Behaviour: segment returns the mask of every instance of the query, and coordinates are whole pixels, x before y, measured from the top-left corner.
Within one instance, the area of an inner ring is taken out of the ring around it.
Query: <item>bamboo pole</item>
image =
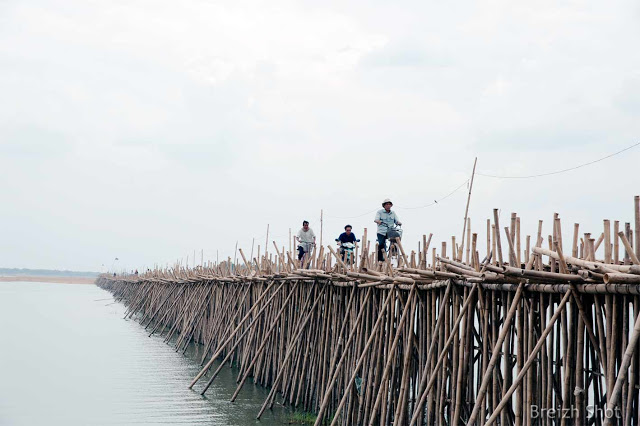
[[[283,367],[286,366],[296,346],[295,342],[298,342],[319,302],[322,297],[323,297],[327,287],[325,286],[321,290],[308,314],[305,317],[305,319],[298,329],[298,331],[293,341],[287,350],[282,363]],[[257,416],[257,420],[261,417],[265,410],[272,400],[275,395],[276,390],[283,377],[284,368],[282,368],[273,382],[271,390],[266,399]]]
[[[627,238],[624,234],[623,232],[619,232],[618,235],[631,259],[631,260],[635,265],[639,265],[640,261],[634,252]]]
[[[194,379],[189,386],[190,390],[195,384],[208,370],[216,359],[235,335],[244,323],[251,315],[258,306],[260,301],[266,296],[269,290],[275,283],[275,281],[272,281],[256,302],[243,318],[228,338],[219,347],[206,365],[198,374]]]
[[[388,351],[389,354],[394,354],[399,341],[400,336],[402,332],[402,328],[406,319],[409,309],[405,308],[403,312],[394,336],[393,341]],[[372,413],[369,424],[370,426],[374,426],[376,418],[375,415],[382,399],[383,393],[383,389],[381,389],[377,394],[373,407],[371,411]],[[382,376],[381,381],[384,383],[388,378],[391,367],[394,360],[394,357],[390,355],[387,359]],[[415,285],[414,285],[409,295],[408,305],[413,302],[413,298],[415,295]]]
[[[568,290],[563,298],[544,331],[540,337],[537,343],[523,367],[511,386],[507,391],[491,416],[485,424],[485,426],[489,426],[493,424],[504,408],[510,400],[511,397],[523,379],[527,371],[531,365],[549,333],[562,312],[571,294]]]
[[[205,385],[203,389],[199,394],[204,395],[213,382],[224,365],[229,359],[232,355],[244,337],[251,329],[256,323],[256,318],[260,318],[260,316],[270,304],[274,298],[278,295],[285,283],[283,281],[280,285],[263,305],[258,312],[255,318],[251,320],[249,324],[236,340],[236,341],[220,364],[220,365],[212,375],[209,380]]]
[[[640,359],[637,352],[640,290],[640,265],[633,244],[635,236],[630,224],[621,229],[619,222],[604,221],[603,232],[586,233],[579,239],[579,224],[574,224],[571,257],[563,251],[561,221],[556,213],[546,248],[540,221],[535,245],[527,238],[525,251],[518,247],[520,217],[514,213],[504,235],[499,235],[499,223],[487,222],[487,255],[481,256],[467,216],[465,234],[447,258],[445,243],[439,257],[424,234],[417,252],[396,245],[399,263],[377,263],[365,238],[354,261],[330,260],[336,253],[319,246],[298,269],[291,253],[273,243],[276,250],[248,258],[238,246],[243,261],[238,265],[236,255],[212,262],[188,263],[183,259],[165,267],[155,266],[138,275],[123,273],[99,277],[96,284],[113,293],[113,300],[125,304],[125,318],[132,318],[183,353],[193,342],[203,365],[221,359],[212,381],[223,365],[233,365],[238,384],[233,401],[250,375],[255,384],[270,389],[259,416],[281,396],[284,403],[305,411],[319,412],[324,403],[324,418],[339,410],[333,421],[348,424],[480,424],[500,418],[501,424],[534,425],[602,424],[606,419],[587,418],[587,407],[615,409],[621,424],[634,425],[640,418],[637,402]],[[535,406],[543,410],[572,408],[573,419],[533,419]],[[499,238],[507,238],[510,264],[498,257]],[[628,257],[621,263],[620,241]],[[432,252],[431,266],[426,262],[429,248]],[[570,302],[556,295],[572,295]],[[387,311],[380,311],[389,296]],[[591,235],[600,235],[598,245]]]
[[[388,308],[390,297],[388,297],[380,313],[376,322],[372,328],[372,332],[365,345],[357,362],[352,374],[345,387],[348,390],[352,386],[358,372],[361,367],[370,346],[376,335],[375,331],[377,330],[381,323],[381,321],[384,317],[384,313]],[[339,417],[340,413],[346,402],[347,396],[348,398],[350,392],[346,391],[334,413],[333,421],[331,422],[331,426],[335,425]],[[322,421],[322,419],[319,415],[314,426],[319,426]],[[393,293],[394,289],[389,292]]]
[[[320,424],[330,400],[330,397],[337,379],[338,379],[338,375],[349,351],[349,345],[358,332],[358,326],[362,320],[367,307],[367,303],[371,294],[371,287],[367,291],[367,295],[365,301],[361,307],[346,343],[345,343],[343,352],[338,363],[333,370],[328,386],[326,388],[316,419],[316,424]],[[387,306],[391,299],[393,291],[390,291],[384,304],[385,308]],[[331,364],[329,368],[334,368]]]
[[[498,209],[493,209],[495,230],[494,239],[496,242],[498,256],[497,261],[498,259],[498,266],[503,266],[503,260],[501,242],[500,243],[499,220]]]
[[[509,311],[504,321],[503,326],[493,348],[491,358],[482,378],[480,387],[467,424],[474,424],[481,408],[484,406],[483,402],[491,379],[493,375],[493,370],[499,358],[502,346],[508,332],[510,332],[510,328],[511,322],[517,310],[523,291],[524,285],[520,284],[511,304]]]
[[[636,258],[640,258],[640,196],[634,196],[634,211],[635,233],[635,252]]]
[[[323,246],[323,209],[321,209],[320,222],[320,246]]]
[[[635,351],[640,335],[640,316],[638,316],[634,326],[633,332],[627,346],[619,369],[619,373],[607,404],[608,408],[615,409],[618,405],[622,390],[622,387],[627,376],[629,366]],[[613,416],[610,416],[605,419],[605,426],[613,425]]]
[[[452,330],[441,352],[435,367],[437,371],[444,359],[447,353],[447,350],[453,339],[457,334],[459,325],[467,309],[472,298],[470,297],[474,294],[478,287],[477,283],[473,285],[472,290],[463,305],[452,328]],[[417,414],[421,409],[425,401],[427,395],[434,383],[437,376],[433,373],[425,388],[422,392],[419,400],[414,409],[414,414],[410,422],[411,426],[415,424],[418,416]]]

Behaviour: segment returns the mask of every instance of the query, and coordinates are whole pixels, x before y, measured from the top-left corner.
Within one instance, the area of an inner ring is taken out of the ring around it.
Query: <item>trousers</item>
[[[377,255],[378,261],[384,261],[384,256],[383,254],[386,250],[386,244],[387,236],[382,234],[377,234],[378,247],[378,251]]]

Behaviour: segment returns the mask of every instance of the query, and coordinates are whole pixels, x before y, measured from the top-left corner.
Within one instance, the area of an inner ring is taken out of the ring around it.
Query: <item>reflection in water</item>
[[[177,353],[158,336],[148,337],[143,327],[133,320],[123,320],[124,307],[112,300],[109,293],[92,285],[74,285],[23,282],[19,283],[0,283],[0,412],[0,425],[83,425],[150,424],[270,425],[288,423],[289,410],[276,405],[273,411],[267,410],[259,422],[255,418],[268,391],[247,381],[235,403],[228,402],[235,389],[236,371],[224,368],[204,398],[196,390],[188,390],[187,386],[199,370],[200,355],[195,346],[190,347],[187,356]]]

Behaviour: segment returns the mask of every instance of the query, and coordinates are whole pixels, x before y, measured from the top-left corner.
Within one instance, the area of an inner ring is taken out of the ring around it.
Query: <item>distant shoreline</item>
[[[40,282],[51,283],[74,284],[93,284],[98,277],[65,276],[49,276],[27,275],[21,275],[19,276],[0,276],[0,282]]]

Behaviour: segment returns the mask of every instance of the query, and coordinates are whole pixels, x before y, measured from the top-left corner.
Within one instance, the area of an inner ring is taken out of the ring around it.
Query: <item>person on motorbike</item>
[[[376,213],[374,221],[378,226],[377,230],[378,250],[378,261],[384,261],[383,253],[386,248],[386,242],[388,238],[387,234],[389,230],[394,228],[396,225],[401,226],[402,224],[395,212],[391,211],[393,204],[390,199],[386,198],[382,203],[383,210],[382,208]]]
[[[299,244],[297,250],[298,248],[298,260],[302,260],[305,254],[309,252],[312,246],[315,246],[316,237],[313,231],[309,226],[309,222],[305,220],[303,222],[303,227],[299,231],[296,237]]]
[[[354,244],[358,241],[355,235],[352,231],[352,226],[347,224],[344,228],[345,232],[340,235],[336,241],[338,242],[340,248],[339,249],[340,253],[344,262],[345,259],[345,250],[344,245],[349,243]]]

